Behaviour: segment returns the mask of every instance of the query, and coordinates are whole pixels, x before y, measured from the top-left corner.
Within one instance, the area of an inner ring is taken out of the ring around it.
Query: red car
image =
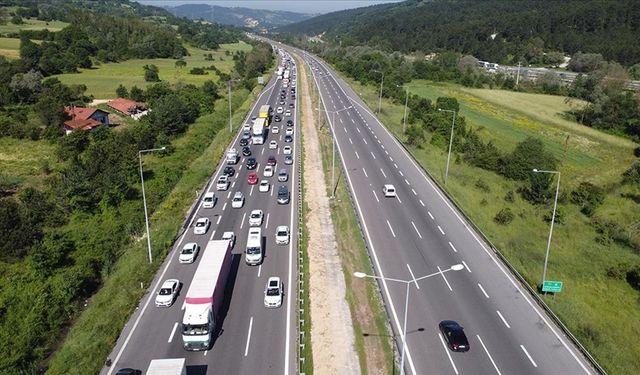
[[[254,185],[258,183],[258,177],[256,173],[255,172],[251,172],[248,174],[248,178],[247,181],[249,185]]]

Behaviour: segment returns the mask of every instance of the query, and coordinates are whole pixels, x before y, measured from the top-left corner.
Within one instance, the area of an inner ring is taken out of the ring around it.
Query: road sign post
[[[544,281],[543,284],[542,288],[542,292],[558,293],[561,292],[563,284],[561,281]]]

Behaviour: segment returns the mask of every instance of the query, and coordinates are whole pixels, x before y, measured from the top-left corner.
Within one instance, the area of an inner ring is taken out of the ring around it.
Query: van
[[[257,227],[253,227],[249,229],[245,254],[245,261],[247,265],[258,265],[262,263],[263,258],[262,239],[261,232],[261,228]]]
[[[238,157],[239,159],[238,151],[234,148],[230,148],[232,149],[229,149],[226,156],[226,160],[227,164],[236,164],[238,161]]]
[[[385,184],[383,187],[383,193],[385,197],[396,197],[396,191],[394,185],[389,184]]]
[[[215,204],[215,193],[213,192],[207,192],[204,196],[202,206],[204,208],[213,208]]]

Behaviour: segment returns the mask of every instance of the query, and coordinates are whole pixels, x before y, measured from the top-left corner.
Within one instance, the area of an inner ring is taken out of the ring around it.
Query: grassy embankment
[[[572,110],[562,97],[481,89],[470,89],[450,84],[436,84],[416,80],[408,85],[410,92],[434,100],[440,96],[454,96],[460,101],[460,114],[466,117],[468,125],[478,130],[483,139],[493,141],[503,153],[510,152],[518,142],[529,136],[540,138],[560,162],[559,169],[562,173],[561,193],[565,198],[581,181],[588,181],[605,188],[607,194],[604,204],[596,210],[595,218],[614,221],[626,227],[640,220],[637,204],[620,196],[623,192],[638,194],[638,189],[620,185],[621,173],[631,165],[635,144],[631,141],[599,132],[565,119],[564,112]],[[640,301],[638,293],[624,281],[606,277],[607,268],[622,262],[639,262],[638,254],[617,243],[602,244],[595,241],[598,234],[587,217],[580,213],[579,208],[564,199],[559,206],[563,213],[563,221],[554,228],[547,279],[564,281],[564,290],[554,297],[544,297],[546,302],[610,374],[640,373],[640,344],[634,339],[640,331]],[[516,192],[521,184],[504,178],[500,175],[459,162],[454,155],[450,169],[447,191],[533,287],[540,282],[549,224],[542,217],[550,212],[550,206],[535,207],[526,202],[516,193],[516,202],[510,203],[504,199],[508,191]],[[442,150],[431,147],[427,141],[422,149],[409,149],[416,159],[442,184],[447,154]],[[403,140],[402,129],[403,105],[383,100],[381,120],[399,139]],[[378,92],[375,86],[363,86],[349,79],[354,88],[372,108],[377,108]],[[493,219],[496,213],[507,206],[517,215],[508,226],[497,225]],[[481,189],[476,186],[480,179],[489,189]]]
[[[357,271],[373,274],[372,265],[369,258],[348,189],[346,180],[342,174],[342,169],[338,167],[336,173],[337,188],[335,192],[335,199],[331,200],[332,220],[346,284],[346,298],[350,308],[355,337],[355,348],[358,355],[362,374],[390,374],[396,372],[394,360],[394,344],[390,335],[391,331],[389,326],[386,312],[382,303],[381,296],[374,282],[370,280],[361,280],[354,277],[353,273]],[[328,124],[323,114],[314,114],[319,122],[319,129],[318,134],[321,147],[324,172],[328,195],[331,196],[331,173],[332,143]],[[316,86],[312,88],[313,109],[318,107],[319,99]],[[304,66],[310,81],[315,85],[309,70],[306,65],[298,64],[298,67]],[[339,155],[336,155],[336,166],[340,165]]]

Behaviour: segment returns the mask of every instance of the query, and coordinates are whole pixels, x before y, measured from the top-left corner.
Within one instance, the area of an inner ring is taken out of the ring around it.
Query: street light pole
[[[439,107],[438,111],[451,112],[453,113],[453,117],[452,124],[450,139],[448,154],[446,168],[445,173],[445,177],[444,181],[445,185],[447,184],[448,176],[448,172],[450,163],[450,159],[452,148],[452,144],[454,132],[455,121],[456,115],[456,111],[452,110],[440,109]]]
[[[231,133],[232,131],[232,116],[231,97],[231,82],[238,82],[239,80],[234,79],[230,79],[228,82],[228,96],[229,116],[229,127]]]
[[[353,105],[336,111],[332,111],[325,109],[328,117],[328,112],[332,113],[332,119],[330,124],[332,139],[332,170],[331,195],[331,199],[335,198],[334,190],[335,190],[335,151],[336,146],[333,125],[335,121],[335,114],[340,112],[346,110],[353,108]],[[320,110],[319,108],[316,110]]]
[[[409,93],[407,88],[403,85],[396,85],[398,88],[403,87],[405,90],[406,95],[405,102],[404,112],[403,123],[403,134],[406,133],[406,129],[407,113],[408,99],[408,95]]]
[[[165,150],[166,146],[161,148],[149,149],[143,150],[139,150],[138,157],[139,155],[139,168],[141,180],[141,185],[143,198],[143,202],[145,218],[145,222],[147,238],[147,242],[149,263],[151,264],[153,259],[152,260],[152,255],[150,235],[148,214],[144,184],[143,172],[142,167],[142,154],[149,152]]]
[[[379,99],[378,114],[380,114],[381,110],[381,104],[382,94],[384,79],[384,71],[381,71],[382,76],[381,81],[380,90]]]
[[[543,286],[546,279],[546,275],[549,255],[550,251],[550,247],[554,226],[557,207],[557,202],[559,193],[560,179],[560,175],[561,175],[559,171],[550,171],[533,169],[533,173],[542,173],[557,174],[558,176],[555,196],[552,216],[546,251],[543,270],[542,281],[541,285]]]

